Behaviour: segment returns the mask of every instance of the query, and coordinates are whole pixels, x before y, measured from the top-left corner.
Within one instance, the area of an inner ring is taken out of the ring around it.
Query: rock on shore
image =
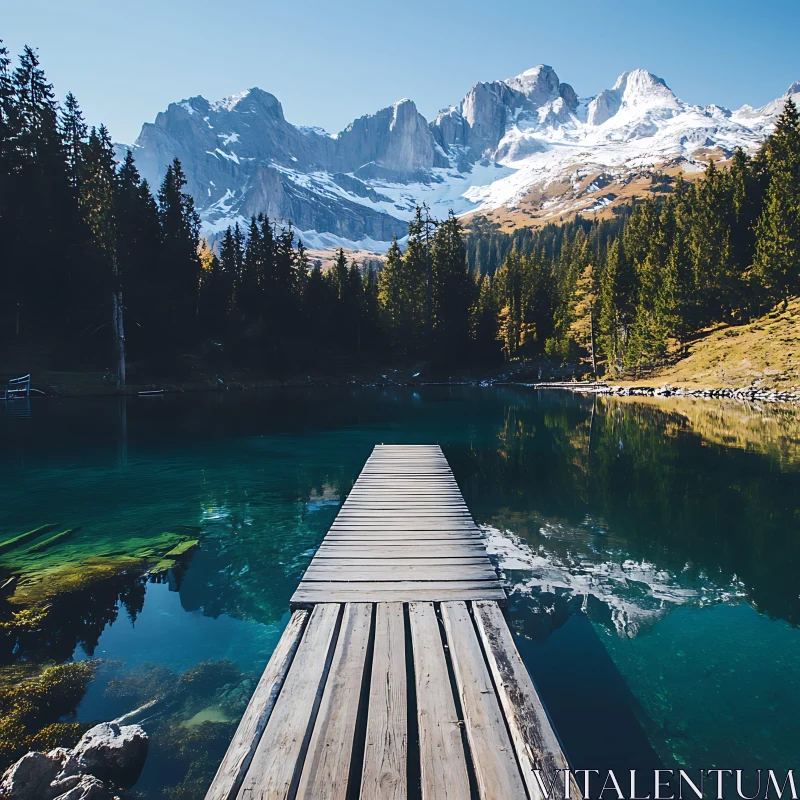
[[[147,756],[148,736],[139,725],[120,726],[114,723],[102,723],[87,731],[73,750],[57,748],[48,753],[30,752],[20,759],[5,772],[0,781],[0,799],[5,800],[112,800],[115,789],[131,787],[139,777]]]

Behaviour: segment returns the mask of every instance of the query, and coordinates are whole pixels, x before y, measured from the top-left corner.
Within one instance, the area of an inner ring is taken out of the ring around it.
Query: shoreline
[[[788,390],[763,389],[751,386],[738,388],[733,387],[701,388],[676,387],[666,384],[661,386],[609,384],[600,381],[581,383],[550,383],[522,384],[530,388],[539,389],[562,389],[581,394],[593,394],[620,397],[683,397],[713,399],[730,399],[744,401],[753,401],[783,403],[800,403],[800,388],[794,387]]]
[[[245,393],[267,389],[337,388],[386,388],[438,386],[473,386],[477,387],[512,386],[541,390],[564,390],[579,394],[590,394],[619,397],[682,397],[794,404],[800,402],[800,387],[793,386],[783,390],[755,386],[735,387],[699,387],[629,383],[609,383],[605,381],[546,381],[530,382],[504,375],[493,377],[466,376],[424,380],[398,375],[399,370],[388,370],[377,375],[316,376],[285,378],[266,378],[251,380],[233,379],[227,382],[219,378],[211,380],[137,384],[120,389],[108,387],[92,387],[88,389],[78,385],[61,384],[48,386],[49,391],[38,390],[28,398],[22,398],[6,401],[4,394],[0,394],[0,402],[13,406],[31,399],[58,399],[88,397],[120,398],[124,397],[145,399],[177,394],[238,392]]]

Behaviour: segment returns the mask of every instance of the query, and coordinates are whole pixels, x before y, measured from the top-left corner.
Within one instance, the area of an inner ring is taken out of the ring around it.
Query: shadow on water
[[[0,416],[0,542],[48,521],[77,531],[63,544],[38,553],[22,547],[0,555],[0,575],[21,574],[23,583],[56,567],[80,569],[91,559],[145,558],[169,534],[190,530],[201,542],[188,564],[170,569],[160,583],[146,583],[134,569],[70,595],[44,625],[11,635],[0,632],[0,671],[88,657],[101,660],[73,719],[89,722],[159,701],[145,725],[153,736],[151,755],[138,788],[146,798],[200,797],[287,619],[289,598],[375,442],[440,442],[474,515],[487,533],[490,551],[510,582],[509,623],[574,766],[607,770],[669,766],[710,767],[729,756],[772,768],[791,767],[791,742],[800,739],[800,604],[795,568],[800,549],[799,412],[674,401],[638,403],[512,388],[424,387],[418,389],[278,390],[253,394],[34,403],[30,420]],[[772,710],[769,724],[753,726],[766,695]],[[780,654],[772,665],[752,656],[760,645]],[[720,705],[713,715],[701,715],[703,696]]]

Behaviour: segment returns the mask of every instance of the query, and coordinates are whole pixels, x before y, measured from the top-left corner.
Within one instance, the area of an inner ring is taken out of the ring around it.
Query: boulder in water
[[[49,796],[49,786],[62,767],[63,758],[37,752],[30,752],[21,758],[6,771],[0,781],[0,796],[9,800],[41,800]]]
[[[144,765],[148,748],[148,736],[140,725],[121,726],[115,723],[102,723],[87,731],[73,750],[65,764],[60,778],[76,775],[89,775],[127,789],[135,784]]]

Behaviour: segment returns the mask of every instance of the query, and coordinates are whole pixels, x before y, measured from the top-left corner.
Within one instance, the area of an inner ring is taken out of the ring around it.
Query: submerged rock
[[[50,792],[50,785],[62,768],[64,758],[62,753],[47,754],[36,752],[30,752],[21,758],[6,771],[0,781],[0,796],[6,800],[44,800],[52,796]]]
[[[144,765],[148,749],[148,736],[140,725],[120,726],[114,723],[102,723],[87,731],[74,749],[64,765],[60,778],[76,775],[90,775],[125,788],[131,787],[136,783]]]

